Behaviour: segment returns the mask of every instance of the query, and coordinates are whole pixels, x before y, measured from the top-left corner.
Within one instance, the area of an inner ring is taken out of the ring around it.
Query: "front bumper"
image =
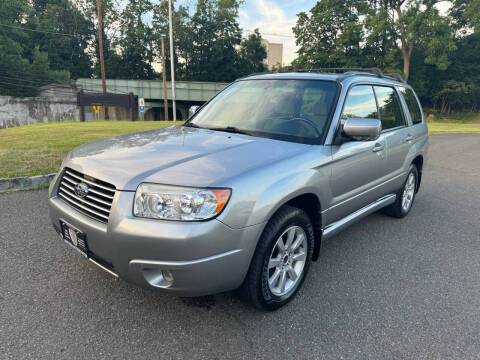
[[[136,218],[132,216],[133,192],[117,191],[114,198],[108,224],[89,218],[71,207],[55,195],[49,199],[51,221],[59,232],[60,218],[86,234],[89,250],[96,256],[92,259],[98,263],[111,265],[110,270],[125,280],[147,288],[157,288],[183,296],[199,296],[231,290],[239,287],[246,275],[259,236],[265,224],[260,224],[239,229],[233,229],[217,220],[198,222],[189,222],[167,221]],[[162,273],[166,269],[173,275],[173,282],[167,285],[162,280]]]

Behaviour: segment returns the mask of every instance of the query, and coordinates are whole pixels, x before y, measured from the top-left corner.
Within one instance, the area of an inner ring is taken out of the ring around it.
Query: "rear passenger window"
[[[380,86],[374,86],[375,92],[377,98],[381,121],[383,130],[399,127],[405,125],[405,121],[400,104],[399,100],[394,89],[390,87]]]
[[[341,124],[343,125],[346,119],[353,117],[364,118],[378,118],[377,105],[376,106],[375,96],[372,87],[369,85],[358,85],[353,87],[349,92],[346,99],[341,118]]]
[[[422,122],[422,109],[421,109],[414,93],[411,89],[403,88],[403,86],[400,90],[405,100],[412,120],[413,124],[417,124]]]

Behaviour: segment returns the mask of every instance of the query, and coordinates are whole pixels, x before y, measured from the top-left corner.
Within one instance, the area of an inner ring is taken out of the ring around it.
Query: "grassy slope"
[[[452,113],[448,115],[441,115],[430,110],[427,110],[427,124],[429,128],[430,133],[453,132],[480,132],[480,113]]]
[[[430,133],[454,132],[470,133],[475,132],[480,132],[480,123],[476,123],[468,124],[470,123],[446,122],[429,122],[427,123]]]
[[[156,122],[150,121],[140,122],[118,121],[96,121],[83,123],[77,122],[65,122],[38,124],[24,126],[5,129],[0,129],[0,178],[23,176],[29,176],[57,172],[64,156],[67,152],[81,144],[115,135],[173,125],[173,122]]]

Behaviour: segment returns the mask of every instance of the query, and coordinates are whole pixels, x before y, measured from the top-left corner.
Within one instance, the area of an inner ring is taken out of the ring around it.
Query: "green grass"
[[[24,126],[5,129],[0,129],[0,178],[5,178],[23,176],[30,176],[57,172],[65,154],[72,149],[82,144],[111,136],[132,132],[146,130],[173,125],[173,122],[155,121],[136,122],[124,121],[91,121],[83,123],[75,122],[61,122],[38,124]]]
[[[429,133],[439,133],[450,132],[471,133],[480,133],[480,123],[464,123],[460,122],[442,121],[435,121],[433,122],[427,122]]]

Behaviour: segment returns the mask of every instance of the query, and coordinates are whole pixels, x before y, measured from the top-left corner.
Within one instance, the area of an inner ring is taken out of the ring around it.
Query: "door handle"
[[[373,149],[371,150],[374,152],[379,152],[383,150],[384,150],[384,145],[380,143],[376,143]]]
[[[413,140],[415,138],[411,135],[409,133],[405,139],[406,142],[409,142]]]

